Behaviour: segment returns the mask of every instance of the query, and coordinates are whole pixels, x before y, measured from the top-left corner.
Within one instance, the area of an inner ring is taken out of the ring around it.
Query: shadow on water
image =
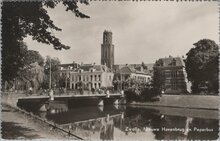
[[[63,103],[56,104],[55,102],[50,111],[46,112],[41,112],[35,113],[43,117],[54,122],[63,128],[68,130],[72,133],[77,135],[85,139],[92,140],[136,140],[144,140],[149,139],[166,140],[177,139],[182,140],[186,139],[211,140],[216,140],[218,137],[218,127],[219,123],[218,119],[214,119],[206,118],[209,116],[202,116],[201,118],[199,114],[195,115],[191,114],[180,114],[179,109],[175,110],[172,109],[171,113],[176,113],[173,115],[169,115],[168,109],[153,108],[149,108],[122,106],[117,105],[117,106],[112,105],[106,106],[75,107],[71,107],[67,104]],[[56,112],[51,112],[52,109]],[[204,114],[207,111],[203,111]]]
[[[33,130],[34,132],[35,130],[28,128],[23,127],[18,124],[14,122],[2,122],[2,138],[5,139],[31,139],[35,138],[36,139],[41,137],[36,134],[33,134]],[[32,134],[27,134],[30,133]]]
[[[135,108],[129,107],[131,108],[127,108],[125,122],[126,128],[128,128],[126,131],[128,132],[137,127],[137,131],[147,131],[146,128],[153,130],[154,136],[155,134],[155,139],[161,140],[166,139],[166,140],[173,139],[182,139],[180,140],[187,139],[214,140],[218,138],[218,129],[219,121],[215,119],[194,118],[190,117],[180,116],[175,116],[165,115],[161,114],[159,110],[142,108],[139,107]]]

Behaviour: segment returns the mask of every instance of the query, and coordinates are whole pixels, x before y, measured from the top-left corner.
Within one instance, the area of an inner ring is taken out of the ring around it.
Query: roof
[[[143,65],[141,64],[115,64],[114,67],[117,68],[121,68],[127,66],[137,68]],[[145,64],[144,63],[145,67],[146,65],[149,70],[153,70],[154,63],[148,63],[150,64]]]
[[[154,64],[152,63],[148,64],[144,64],[144,67],[143,64],[120,64],[114,65],[114,69],[116,73],[119,73],[122,68],[125,72],[123,73],[137,73],[152,74],[153,70],[153,68]]]
[[[89,64],[85,64],[80,66],[79,67],[76,71],[79,71],[77,70],[82,69],[84,71],[90,71],[91,69],[95,69],[95,71],[104,72],[110,72],[110,70],[107,66],[103,65],[97,65]]]
[[[160,59],[156,61],[155,66],[167,67],[170,66],[184,66],[184,63],[182,58],[178,57],[171,57],[171,56],[167,58],[160,58]]]
[[[121,69],[116,70],[116,73],[131,74],[132,73],[141,74],[145,74],[148,75],[146,74],[150,75],[150,71],[148,70],[149,71],[145,70],[139,70],[131,66],[124,66],[126,67],[122,67]]]
[[[68,64],[59,64],[58,66],[62,67],[66,67],[71,66],[80,65],[76,63],[70,63]]]

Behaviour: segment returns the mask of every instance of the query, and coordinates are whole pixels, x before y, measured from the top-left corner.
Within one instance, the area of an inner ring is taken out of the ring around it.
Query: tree
[[[25,46],[23,46],[25,54],[23,56],[22,60],[21,64],[22,63],[24,67],[20,68],[21,69],[17,72],[17,76],[15,77],[16,83],[16,87],[15,89],[19,90],[23,90],[27,89],[27,86],[34,88],[34,90],[37,90],[40,86],[43,80],[43,67],[44,61],[43,57],[39,54],[39,52],[31,50],[27,50],[27,48],[25,44],[22,44]],[[20,84],[20,89],[19,87]]]
[[[144,62],[142,62],[141,65],[143,68],[143,69],[147,70],[148,68]]]
[[[19,70],[23,68],[23,64],[22,60],[24,56],[24,52],[22,46],[23,40],[27,35],[32,36],[32,39],[37,41],[41,43],[49,44],[53,45],[54,49],[58,50],[65,49],[69,49],[70,47],[61,43],[61,41],[53,34],[53,30],[60,31],[62,30],[59,27],[55,26],[53,22],[47,12],[47,8],[56,8],[57,4],[62,3],[66,7],[66,11],[70,11],[74,13],[76,17],[84,18],[88,18],[90,17],[80,12],[77,5],[80,2],[77,0],[71,0],[73,1],[65,0],[55,0],[51,1],[32,1],[30,2],[16,1],[11,2],[7,1],[3,1],[2,8],[2,76],[3,82],[8,81],[6,82],[13,81],[14,78],[18,76]],[[80,3],[88,5],[88,0],[81,0]]]
[[[164,82],[163,77],[160,73],[160,70],[158,70],[157,65],[158,62],[156,62],[154,68],[153,76],[152,81],[153,82],[151,82],[153,87],[159,95],[161,92],[162,90],[163,92]]]
[[[216,56],[213,60],[209,61],[210,62],[206,64],[204,68],[204,71],[208,73],[209,74],[205,74],[210,76],[208,78],[207,76],[208,86],[208,91],[211,92],[216,92],[214,93],[218,94],[219,85],[219,81],[218,77],[219,79],[218,72],[219,72],[218,65],[219,63],[218,58],[220,57]]]
[[[192,82],[192,92],[197,93],[201,92],[203,87],[207,87],[208,91],[217,93],[217,89],[218,83],[216,79],[218,75],[218,48],[219,48],[217,44],[213,41],[208,39],[203,39],[192,45],[196,46],[188,51],[187,55],[186,53],[187,57],[185,61],[187,76],[188,76],[188,80]]]
[[[28,51],[26,44],[20,41],[16,43],[17,48],[10,48],[10,46],[6,48],[7,47],[1,46],[3,47],[2,52],[2,78],[3,82],[6,82],[10,84],[8,85],[12,84],[16,77],[19,77],[19,73],[24,69],[25,63],[26,58],[25,57]]]
[[[36,62],[41,66],[44,66],[44,59],[40,54],[38,51],[30,50],[29,49],[25,55],[25,60],[24,61],[26,65],[29,65]]]
[[[47,56],[46,59],[44,67],[44,74],[45,74],[43,86],[41,87],[45,88],[49,88],[49,84],[50,72],[50,60],[51,62],[51,80],[52,88],[57,87],[58,87],[60,82],[59,83],[60,77],[60,72],[58,66],[59,64],[60,66],[60,60],[57,58],[52,58],[49,56]]]
[[[127,87],[127,89],[125,89],[126,99],[129,101],[127,102],[134,101],[153,101],[160,93],[156,88],[152,87],[152,85],[153,84],[142,81],[139,81],[132,78],[128,79],[125,83],[125,84]]]

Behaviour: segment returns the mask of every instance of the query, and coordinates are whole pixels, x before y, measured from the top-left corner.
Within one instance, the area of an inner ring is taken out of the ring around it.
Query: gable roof
[[[75,70],[78,71],[80,69],[82,69],[84,71],[90,71],[92,69],[96,70],[94,71],[105,72],[110,72],[110,70],[107,66],[103,65],[97,65],[89,64],[86,64],[79,66],[79,68]]]
[[[167,67],[170,66],[184,66],[184,63],[182,58],[178,57],[169,57],[167,58],[160,58],[160,59],[156,61],[155,66]]]
[[[129,73],[135,73],[135,70],[127,66],[126,66],[120,69],[121,74],[122,73],[126,73],[124,74]]]

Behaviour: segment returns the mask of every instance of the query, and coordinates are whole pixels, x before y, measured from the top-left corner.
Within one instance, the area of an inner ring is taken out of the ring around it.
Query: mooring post
[[[121,90],[121,97],[124,97],[124,92],[125,91]]]
[[[108,99],[110,96],[109,90],[106,91],[107,97]]]
[[[53,101],[54,101],[54,97],[53,90],[51,88],[49,94],[50,96],[50,100]]]

